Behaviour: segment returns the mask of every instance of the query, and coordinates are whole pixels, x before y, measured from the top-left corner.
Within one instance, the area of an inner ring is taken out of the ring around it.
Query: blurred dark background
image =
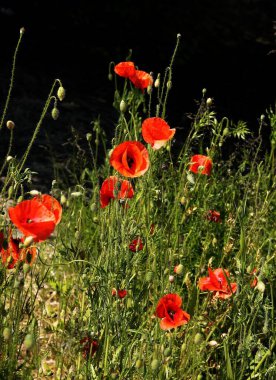
[[[0,96],[0,105],[2,110],[8,89],[13,52],[17,42],[20,28],[24,26],[26,30],[20,49],[16,68],[15,85],[7,118],[16,121],[16,152],[23,151],[38,119],[54,78],[60,78],[68,94],[60,108],[60,118],[55,122],[47,115],[35,146],[32,151],[30,165],[40,172],[45,171],[44,179],[52,177],[50,166],[51,158],[58,151],[65,157],[71,146],[64,143],[71,137],[71,127],[82,133],[91,132],[91,122],[99,116],[104,128],[111,136],[117,116],[112,106],[114,91],[113,83],[107,79],[109,62],[123,62],[132,48],[132,59],[141,70],[154,73],[163,72],[170,61],[178,32],[182,36],[173,71],[173,83],[167,110],[167,120],[172,127],[189,128],[188,114],[197,111],[196,100],[200,100],[203,88],[207,88],[207,96],[213,98],[215,109],[219,116],[227,116],[235,121],[240,119],[248,122],[249,129],[258,129],[258,118],[270,107],[275,105],[276,54],[270,52],[276,49],[274,23],[276,19],[276,0],[241,0],[145,1],[116,0],[98,1],[38,1],[17,1],[0,1]],[[1,156],[5,153],[1,147]]]

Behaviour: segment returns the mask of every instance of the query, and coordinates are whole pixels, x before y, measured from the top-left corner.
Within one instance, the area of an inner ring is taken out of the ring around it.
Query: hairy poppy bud
[[[10,339],[11,333],[11,329],[7,327],[5,327],[3,331],[3,337],[5,341],[8,341]]]
[[[92,134],[91,133],[87,133],[86,136],[87,141],[90,142],[92,139]]]
[[[33,243],[34,239],[33,236],[29,236],[25,238],[23,245],[26,249],[28,247]]]
[[[67,200],[66,196],[63,194],[61,194],[60,201],[61,205],[62,205],[66,204]]]
[[[12,160],[13,158],[13,157],[9,155],[8,157],[7,155],[6,161],[8,162]]]
[[[24,344],[27,350],[29,350],[33,347],[35,342],[34,341],[34,336],[32,334],[28,334],[25,336],[24,343]]]
[[[142,367],[143,363],[140,359],[137,359],[135,365],[136,368],[138,369]]]
[[[65,98],[66,92],[64,88],[65,87],[60,86],[58,89],[57,94],[58,99],[61,101]]]
[[[202,92],[203,96],[206,94],[207,90],[206,88],[203,88]]]
[[[113,77],[113,76],[110,72],[108,75],[108,80],[112,81]]]
[[[32,190],[28,193],[30,193],[30,195],[35,196],[42,194],[37,190]]]
[[[171,275],[169,277],[169,282],[172,283],[174,282],[174,277],[175,276]]]
[[[15,123],[13,121],[9,120],[8,120],[6,124],[6,125],[9,130],[13,130],[15,126]]]
[[[167,83],[167,89],[170,90],[172,86],[172,82],[169,80]]]
[[[199,333],[197,333],[194,338],[194,341],[195,345],[198,345],[202,343],[204,339],[204,338],[203,334]]]
[[[176,267],[175,265],[174,272],[179,275],[183,273],[184,267],[182,264],[178,264]]]
[[[208,345],[211,347],[216,347],[218,344],[218,342],[214,340],[212,340],[208,342]]]
[[[153,359],[151,363],[151,368],[154,372],[155,371],[159,368],[160,364],[159,360],[157,359]]]
[[[25,29],[26,28],[22,27],[20,29],[20,34],[24,34],[25,33]]]
[[[127,109],[127,105],[125,101],[122,99],[119,106],[121,112],[124,113],[125,113]]]
[[[211,98],[207,98],[206,103],[207,106],[209,107],[213,104],[213,100]]]
[[[157,78],[154,83],[154,87],[157,88],[160,86],[160,74],[158,74]]]
[[[51,115],[54,120],[57,120],[59,116],[59,109],[58,111],[57,107],[54,107],[52,110]]]

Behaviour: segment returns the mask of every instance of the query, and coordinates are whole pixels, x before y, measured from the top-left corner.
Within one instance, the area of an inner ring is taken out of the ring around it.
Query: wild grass
[[[110,64],[109,78],[114,86],[114,106],[119,113],[112,141],[107,141],[99,120],[95,120],[86,136],[87,154],[81,163],[73,153],[70,159],[73,182],[68,186],[61,169],[57,167],[50,195],[58,199],[63,209],[62,220],[49,239],[36,245],[40,251],[32,265],[18,261],[13,269],[9,269],[6,262],[1,265],[0,328],[0,379],[181,379],[185,380],[216,379],[239,380],[276,378],[275,332],[275,259],[276,245],[275,220],[276,192],[275,185],[276,110],[270,104],[259,120],[258,133],[254,134],[243,121],[235,123],[227,117],[219,118],[211,100],[204,88],[197,112],[192,118],[190,128],[179,150],[174,149],[177,135],[159,150],[155,150],[142,139],[141,126],[144,119],[155,116],[170,121],[167,101],[172,85],[177,86],[177,78],[173,79],[173,65],[180,39],[177,35],[177,44],[169,65],[153,84],[143,91],[114,73],[114,63]],[[6,234],[11,227],[15,236],[18,232],[8,216],[8,208],[34,196],[31,168],[25,168],[25,162],[50,106],[58,108],[57,90],[63,87],[60,80],[55,80],[27,150],[21,159],[11,155],[10,147],[2,158],[1,213],[1,231]],[[116,145],[129,140],[141,141],[148,149],[150,165],[146,174],[133,178],[124,178],[110,164],[110,156]],[[182,300],[182,307],[190,316],[188,323],[168,330],[161,329],[156,310],[159,301],[165,294],[178,294]],[[231,272],[227,282],[237,284],[237,290],[225,299],[214,296],[214,292],[199,290],[199,279],[208,276],[208,267]],[[112,199],[106,207],[100,207],[100,191],[103,181],[111,175],[130,180],[135,193],[132,199]],[[213,164],[210,176],[190,171],[192,155],[201,154],[211,157]],[[262,151],[262,128],[270,128],[270,145],[268,151]],[[129,247],[131,242],[139,237],[143,244],[142,249],[134,253]],[[3,125],[13,84],[13,75],[1,121]],[[225,159],[224,147],[232,143],[232,154]],[[209,217],[212,209],[220,214],[219,221]],[[126,290],[126,295],[120,297],[118,290]],[[15,128],[10,129],[12,144]],[[1,252],[7,249],[2,241]]]

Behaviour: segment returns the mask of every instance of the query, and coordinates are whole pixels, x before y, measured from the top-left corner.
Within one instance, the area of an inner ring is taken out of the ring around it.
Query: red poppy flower
[[[54,215],[56,220],[56,225],[60,222],[62,214],[62,208],[59,202],[53,197],[47,194],[42,194],[42,195],[32,198],[42,203],[49,211],[53,212]]]
[[[40,242],[46,240],[54,230],[58,219],[57,213],[50,211],[47,204],[45,205],[40,201],[36,199],[32,199],[21,202],[14,207],[8,209],[10,219],[17,228],[26,236],[33,236],[35,242]]]
[[[223,268],[218,268],[213,271],[211,270],[213,269],[209,268],[208,267],[209,277],[204,277],[199,279],[198,285],[200,290],[204,291],[208,290],[209,291],[215,292],[215,297],[216,297],[224,299],[231,297],[233,293],[235,293],[237,289],[237,284],[235,283],[230,283],[230,287],[228,284],[227,278],[229,277],[229,272],[226,270],[221,269]]]
[[[220,212],[213,210],[209,210],[206,217],[209,221],[212,221],[217,223],[221,223],[222,221],[220,216]]]
[[[88,359],[89,357],[93,357],[93,356],[96,352],[99,346],[98,341],[96,340],[94,340],[90,337],[84,337],[84,338],[80,340],[80,344],[83,345],[82,350],[82,354],[85,359]]]
[[[116,296],[116,294],[119,298],[123,299],[127,294],[127,290],[123,289],[119,289],[117,290],[114,288],[112,288],[112,293],[111,291],[112,296]]]
[[[143,121],[142,126],[142,135],[144,139],[147,143],[151,144],[152,148],[155,150],[159,149],[166,144],[166,142],[170,140],[174,135],[176,131],[175,129],[170,129],[169,125],[161,118],[157,117],[151,117],[153,118],[148,118]]]
[[[101,208],[105,207],[110,203],[111,199],[121,199],[132,198],[134,195],[134,191],[132,186],[130,182],[126,180],[121,180],[117,177],[115,176],[111,176],[105,180],[102,184],[100,191],[100,200]]]
[[[187,323],[190,319],[190,315],[188,313],[181,309],[182,301],[181,297],[176,294],[167,294],[161,298],[158,302],[156,309],[156,316],[162,319],[160,323],[161,329],[165,330],[177,327]]]
[[[252,276],[254,276],[254,279],[250,282],[250,286],[253,288],[256,287],[256,286],[258,282],[258,277],[256,275],[257,271],[256,267],[251,273]]]
[[[129,78],[136,88],[141,89],[142,91],[150,85],[154,84],[153,83],[153,79],[151,75],[144,71],[139,70],[135,70],[135,71],[134,75],[129,77]]]
[[[126,177],[138,177],[144,174],[148,170],[149,166],[149,157],[148,152],[144,145],[137,141],[127,141],[118,145],[113,151],[110,158],[110,164],[121,174]]]
[[[136,70],[133,62],[129,61],[125,62],[121,62],[114,67],[114,70],[116,74],[120,76],[125,78],[129,78],[135,75]]]
[[[131,243],[130,242],[129,249],[133,252],[137,252],[143,249],[144,246],[142,241],[140,237],[135,238]]]
[[[8,241],[5,241],[3,233],[1,231],[1,242],[2,240],[1,249],[1,253],[2,263],[7,266],[8,269],[12,269],[20,258],[20,253],[19,244],[21,243],[21,239],[16,239],[12,237],[12,234],[10,230]]]
[[[212,160],[207,156],[202,155],[198,154],[200,155],[194,155],[191,159],[190,166],[189,170],[197,174],[197,173],[202,174],[209,175],[211,174],[212,166]]]

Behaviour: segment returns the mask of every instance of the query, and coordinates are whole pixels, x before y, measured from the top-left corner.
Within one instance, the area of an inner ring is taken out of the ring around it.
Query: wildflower
[[[113,151],[110,157],[110,164],[121,174],[126,177],[138,177],[144,174],[148,170],[149,166],[149,156],[147,150],[143,144],[137,141],[127,141],[118,145]]]
[[[221,223],[222,221],[220,216],[220,212],[213,210],[209,210],[206,217],[209,221],[212,221],[217,223]]]
[[[123,289],[119,289],[117,290],[114,288],[112,288],[112,293],[111,291],[112,296],[118,296],[118,298],[122,299],[126,297],[127,293],[127,290]]]
[[[179,274],[179,275],[183,273],[184,267],[182,264],[179,264],[175,266],[174,269],[174,273]]]
[[[105,207],[110,203],[111,199],[121,199],[132,198],[134,195],[134,191],[132,186],[130,182],[126,180],[122,180],[118,179],[119,178],[115,176],[111,176],[105,180],[102,184],[100,191],[100,200],[101,208]]]
[[[157,117],[154,117],[150,118],[146,118],[142,124],[142,135],[145,141],[150,144],[153,149],[156,150],[160,149],[163,146],[174,136],[176,130],[174,129],[170,129],[169,125],[161,118]]]
[[[114,70],[116,74],[120,76],[125,78],[129,78],[135,75],[136,70],[133,62],[129,61],[125,62],[121,62],[114,67]]]
[[[204,291],[208,290],[209,291],[215,292],[215,297],[219,298],[224,299],[231,297],[233,293],[235,293],[237,289],[237,283],[231,283],[227,280],[229,276],[229,272],[220,268],[215,269],[213,272],[211,268],[208,267],[209,277],[203,277],[199,279],[198,285],[200,290]]]
[[[189,170],[197,174],[197,173],[202,174],[209,175],[211,174],[212,166],[212,160],[207,156],[201,155],[200,154],[192,156]]]
[[[167,294],[161,298],[158,302],[156,309],[156,317],[162,318],[160,324],[161,329],[165,330],[177,327],[187,323],[190,319],[190,315],[188,313],[181,309],[182,301],[181,297],[176,294]]]
[[[147,88],[153,84],[153,79],[151,75],[144,71],[139,70],[135,70],[135,71],[134,75],[129,77],[129,78],[136,88],[141,89],[142,91]]]
[[[19,245],[21,241],[20,239],[14,239],[12,236],[11,229],[10,231],[8,240],[5,240],[4,235],[1,231],[0,234],[0,248],[2,261],[3,265],[7,266],[8,269],[13,269],[20,257],[20,252]]]
[[[133,240],[132,241],[129,245],[129,249],[133,252],[141,251],[142,250],[144,246],[142,241],[140,237],[138,237]]]
[[[20,202],[14,207],[10,207],[8,210],[9,216],[14,225],[26,236],[33,236],[35,242],[40,242],[46,240],[54,230],[56,226],[60,221],[62,212],[62,209],[58,201],[52,197],[46,194],[44,195]]]
[[[82,354],[83,358],[88,359],[89,357],[93,357],[97,350],[99,346],[98,341],[96,340],[94,340],[90,337],[85,337],[80,340],[80,344],[84,347],[82,347]]]
[[[257,270],[255,267],[251,273],[252,276],[253,274],[254,278],[250,283],[250,285],[252,288],[256,287],[257,283],[258,285],[258,277],[256,276]]]

